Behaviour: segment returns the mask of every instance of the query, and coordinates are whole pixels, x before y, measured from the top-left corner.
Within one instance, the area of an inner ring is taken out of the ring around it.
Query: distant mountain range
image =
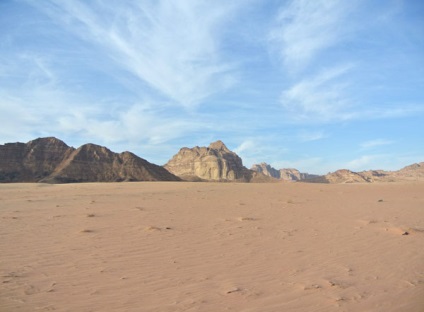
[[[280,180],[291,181],[297,181],[313,183],[361,183],[384,182],[389,182],[415,180],[424,180],[424,162],[420,162],[403,168],[397,171],[371,170],[368,171],[356,172],[346,169],[341,169],[325,175],[317,175],[299,172],[297,169],[288,168],[278,170],[265,163],[252,165],[252,170],[257,171]]]
[[[317,183],[360,183],[383,182],[414,180],[424,180],[424,162],[411,165],[397,171],[390,171],[376,170],[357,172],[344,169],[322,176],[299,172],[299,170],[291,168],[278,170],[265,163],[253,165],[251,169],[244,168],[241,158],[235,153],[229,150],[222,141],[213,142],[207,147],[182,148],[163,167],[151,163],[130,152],[114,153],[105,147],[93,144],[85,144],[76,149],[67,145],[62,141],[53,137],[35,139],[27,143],[7,143],[0,146],[0,182],[35,182],[58,183],[93,182],[144,181],[197,181],[238,182],[264,182],[295,181]]]

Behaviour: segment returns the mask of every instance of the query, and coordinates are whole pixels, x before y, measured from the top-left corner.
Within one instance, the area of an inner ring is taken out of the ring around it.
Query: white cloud
[[[352,9],[352,5],[349,1],[329,0],[298,0],[294,1],[290,1],[289,4],[282,7],[279,13],[274,27],[269,34],[269,39],[274,49],[278,51],[287,68],[296,71],[302,69],[309,64],[318,53],[340,42],[347,31],[348,19],[347,21],[348,14]]]
[[[381,146],[393,144],[393,141],[392,141],[385,139],[374,139],[376,140],[372,140],[366,141],[360,144],[361,149],[370,149],[379,146]]]
[[[256,148],[257,144],[252,140],[245,140],[238,146],[234,149],[234,152],[238,154],[240,154],[246,151],[248,151]]]
[[[222,61],[222,56],[219,51],[220,31],[230,19],[235,8],[235,4],[201,2],[197,1],[134,1],[118,7],[111,2],[96,2],[96,8],[92,8],[88,2],[74,1],[48,1],[34,4],[70,32],[98,48],[101,54],[110,58],[122,69],[140,80],[140,86],[145,83],[170,99],[187,108],[193,107],[210,95],[232,86],[237,81],[233,73],[233,66]]]
[[[113,118],[107,119],[101,119],[95,114],[82,114],[76,111],[59,119],[60,127],[61,131],[70,132],[77,131],[86,136],[104,142],[112,143],[127,142],[133,143],[138,142],[150,145],[159,145],[182,136],[187,132],[198,130],[207,126],[205,123],[194,122],[184,118],[176,118],[160,111],[150,109],[148,105],[140,104],[134,104]]]
[[[322,174],[324,169],[324,160],[320,157],[299,157],[297,160],[293,161],[276,161],[272,163],[274,168],[278,169],[289,168],[293,168],[298,170],[301,172],[313,174]],[[321,172],[317,172],[317,168],[318,168],[322,171]]]
[[[364,155],[348,162],[347,164],[347,168],[351,170],[358,171],[366,170],[369,169],[373,168],[374,169],[378,168],[378,165],[376,168],[376,163],[379,164],[377,160],[382,158],[382,155]]]
[[[303,130],[298,134],[298,138],[303,142],[315,141],[320,140],[327,137],[327,135],[322,131],[307,131]]]
[[[263,136],[252,136],[246,137],[240,136],[241,143],[237,147],[232,150],[241,157],[245,166],[249,168],[254,164],[257,164],[262,162],[266,162],[270,163],[277,159],[281,159],[283,154],[287,153],[287,148],[280,147],[276,150],[274,145],[277,137],[273,135],[269,135],[265,137]]]
[[[352,104],[347,94],[346,89],[349,85],[343,81],[343,76],[351,70],[353,66],[349,64],[348,65],[340,66],[324,70],[315,76],[306,78],[295,84],[281,94],[281,102],[283,106],[294,118],[299,120],[308,119],[312,119],[318,121],[327,121],[335,119],[340,120],[345,120],[350,119],[354,116],[347,110]]]

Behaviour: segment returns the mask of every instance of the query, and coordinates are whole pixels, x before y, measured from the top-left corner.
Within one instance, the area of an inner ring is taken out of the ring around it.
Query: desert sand
[[[223,183],[139,182],[135,183],[96,183],[59,185],[39,184],[0,184],[0,311],[297,311],[424,311],[424,182],[367,184],[313,184],[291,183],[259,184]]]

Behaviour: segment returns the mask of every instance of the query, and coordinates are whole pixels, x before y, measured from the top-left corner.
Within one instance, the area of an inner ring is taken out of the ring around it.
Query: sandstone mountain
[[[26,143],[10,143],[0,146],[0,182],[41,182],[54,183],[132,181],[176,181],[181,180],[162,167],[151,163],[129,152],[115,153],[104,147],[92,144],[86,144],[76,149],[68,146],[63,142],[55,138],[40,138]]]
[[[179,152],[164,166],[167,170],[185,180],[192,181],[239,181],[243,182],[268,181],[272,180],[261,174],[256,173],[243,166],[241,158],[235,153],[229,150],[221,140],[210,144],[209,147],[205,147],[181,148]]]
[[[298,170],[297,169],[289,168],[280,169],[278,170],[265,163],[261,163],[259,164],[254,164],[251,169],[252,170],[258,172],[260,172],[266,175],[280,180],[289,181],[301,181],[307,179],[315,178],[319,176],[315,175],[313,175],[306,173],[302,173]]]

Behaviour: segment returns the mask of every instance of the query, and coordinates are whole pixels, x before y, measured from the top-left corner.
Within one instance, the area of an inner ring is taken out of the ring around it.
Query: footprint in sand
[[[90,229],[84,229],[79,232],[81,233],[93,233],[94,231]]]
[[[254,221],[257,219],[250,217],[238,217],[237,220],[241,222],[246,221]]]
[[[162,229],[160,227],[154,226],[148,226],[143,230],[150,232],[161,231]]]
[[[417,228],[395,226],[391,224],[387,221],[380,221],[375,219],[371,219],[369,220],[358,220],[358,221],[362,226],[358,227],[358,229],[362,229],[369,226],[373,227],[385,232],[391,233],[397,235],[409,236],[411,233],[415,233],[420,232],[420,231],[419,227],[417,232]],[[424,233],[424,229],[422,229],[423,234]]]

